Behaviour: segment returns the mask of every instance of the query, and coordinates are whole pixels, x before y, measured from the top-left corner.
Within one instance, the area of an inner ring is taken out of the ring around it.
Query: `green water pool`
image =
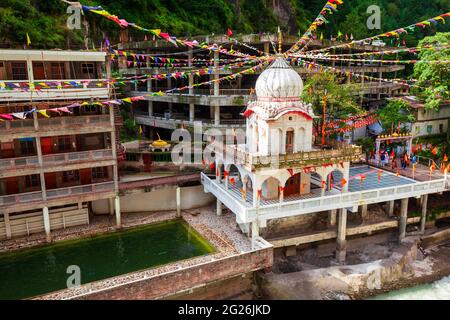
[[[82,284],[104,279],[123,274],[161,265],[180,260],[208,254],[214,252],[214,248],[187,224],[180,219],[119,232],[111,233],[87,239],[61,242],[51,245],[9,253],[0,254],[0,299],[23,299],[67,288],[67,280],[72,274],[67,272],[69,266],[79,266]]]

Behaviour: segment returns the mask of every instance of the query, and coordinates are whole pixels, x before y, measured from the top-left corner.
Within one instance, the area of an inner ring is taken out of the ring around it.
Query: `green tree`
[[[420,60],[426,60],[423,62],[418,62],[414,68],[414,76],[418,81],[417,85],[421,87],[415,87],[414,91],[419,97],[425,101],[425,108],[438,109],[441,103],[446,100],[450,99],[450,63],[429,63],[425,61],[450,61],[450,48],[446,49],[432,50],[423,50],[420,54]],[[424,38],[419,44],[421,46],[427,45],[448,44],[450,41],[450,32],[445,33],[438,33],[434,36]]]
[[[390,131],[392,125],[396,126],[399,123],[408,123],[414,121],[415,119],[411,112],[409,104],[403,100],[398,99],[394,99],[389,101],[387,105],[383,108],[378,109],[377,114],[381,122],[383,127],[386,132]]]
[[[329,73],[318,73],[307,80],[302,96],[303,101],[312,104],[315,115],[320,118],[314,122],[316,132],[320,132],[323,114],[324,98],[326,95],[326,121],[346,120],[349,116],[363,113],[363,111],[357,103],[354,91],[358,89],[358,85],[340,84],[340,80],[335,74]]]

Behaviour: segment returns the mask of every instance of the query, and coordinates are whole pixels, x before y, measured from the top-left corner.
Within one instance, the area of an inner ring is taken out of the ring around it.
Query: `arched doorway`
[[[286,182],[285,186],[284,187],[284,197],[286,197],[294,195],[300,195],[301,193],[301,173],[297,173],[289,178]]]

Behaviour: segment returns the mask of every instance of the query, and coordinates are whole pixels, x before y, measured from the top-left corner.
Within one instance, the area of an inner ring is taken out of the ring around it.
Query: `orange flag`
[[[361,188],[364,181],[366,178],[366,176],[364,175],[360,175],[360,184]]]
[[[437,147],[434,147],[431,152],[433,155],[437,155],[438,152]]]
[[[378,170],[378,183],[380,183],[381,182],[382,170]]]
[[[233,186],[234,186],[236,182],[234,177],[233,177],[229,179],[231,180],[230,181]]]
[[[261,198],[262,194],[262,190],[260,189],[258,190],[257,191],[257,195],[258,199]]]
[[[303,183],[302,186],[302,194],[306,193],[305,192],[306,183]]]
[[[322,179],[322,189],[325,189],[326,181],[323,181]]]
[[[448,160],[448,158],[446,154],[445,155],[444,153],[443,162],[447,162]]]
[[[346,181],[343,177],[341,180],[342,186],[343,188],[347,183],[347,179]]]

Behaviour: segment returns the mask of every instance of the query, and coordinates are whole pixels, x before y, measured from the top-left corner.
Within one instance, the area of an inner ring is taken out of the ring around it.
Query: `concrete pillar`
[[[268,54],[270,53],[270,43],[268,42],[264,42],[264,52]]]
[[[6,237],[7,239],[11,239],[12,235],[10,222],[9,213],[5,213],[4,215],[5,229],[6,233]]]
[[[114,199],[110,198],[109,200],[108,198],[108,202],[109,214],[112,215],[114,214]]]
[[[176,201],[177,213],[177,217],[181,217],[181,189],[182,188],[178,187],[176,189]]]
[[[220,78],[220,70],[218,69],[219,65],[219,58],[220,56],[218,51],[215,51],[214,54],[214,66],[215,70],[214,75],[214,79],[217,80]],[[214,84],[214,96],[219,96],[220,90],[220,86],[218,81],[215,81]]]
[[[426,194],[422,196],[421,207],[422,211],[421,224],[420,223],[421,228],[420,230],[423,235],[425,232],[425,228],[427,211],[428,195],[429,194]]]
[[[121,216],[120,199],[117,195],[115,198],[115,206],[116,220],[116,224],[117,228],[121,228],[122,227]]]
[[[365,221],[367,216],[368,206],[369,205],[365,204],[361,206],[361,215],[363,222]]]
[[[38,158],[38,162],[41,167],[42,167],[43,163],[43,156],[42,152],[41,143],[40,137],[35,137],[36,147],[37,154]],[[43,200],[46,201],[47,199],[46,192],[45,175],[43,171],[41,169],[39,173],[40,177],[40,181],[42,196]],[[34,117],[36,114],[37,113],[33,113]]]
[[[395,201],[396,200],[391,200],[393,201],[388,201],[387,203],[388,209],[388,213],[389,217],[392,217],[394,215]]]
[[[148,101],[148,116],[151,117],[153,116],[153,101]]]
[[[215,105],[214,114],[214,124],[216,125],[220,125],[220,105],[216,104],[218,105]]]
[[[406,198],[401,200],[401,211],[399,223],[399,242],[400,242],[405,238],[406,234],[407,217],[408,207],[408,198]]]
[[[49,211],[48,207],[44,207],[43,210],[43,217],[44,227],[46,235],[46,238],[47,242],[51,242],[51,233],[50,235],[51,229],[50,224]]]
[[[194,122],[195,120],[195,105],[191,103],[190,105],[189,103],[189,120],[190,122]]]
[[[337,209],[333,209],[328,212],[328,225],[331,226],[336,226],[337,218]]]
[[[217,216],[221,216],[222,214],[222,205],[221,201],[217,198],[216,205],[216,212]]]
[[[346,235],[347,215],[347,211],[344,207],[343,209],[340,209],[339,213],[338,230],[337,239],[336,256],[336,260],[340,263],[344,263],[346,259]]]

